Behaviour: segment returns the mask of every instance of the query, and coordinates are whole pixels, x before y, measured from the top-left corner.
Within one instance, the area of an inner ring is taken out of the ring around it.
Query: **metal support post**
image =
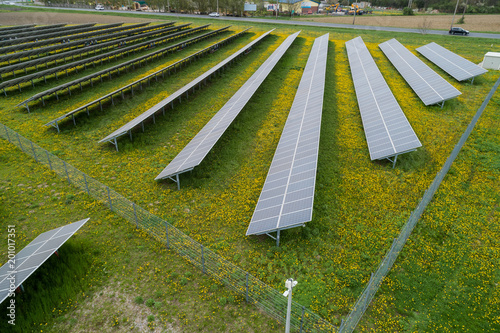
[[[168,226],[168,222],[165,221],[166,236],[167,244],[167,249],[170,249],[169,242],[169,237]]]
[[[276,247],[279,247],[280,235],[280,230],[277,231],[276,243]]]
[[[70,178],[69,175],[67,168],[66,163],[67,162],[63,161],[64,168],[67,176],[68,183],[71,184]]]
[[[368,298],[370,293],[373,279],[373,273],[371,273],[371,276],[369,282],[368,289],[367,287],[368,292],[365,299],[365,304],[363,306],[365,312],[368,305],[369,304],[367,299]]]
[[[248,280],[249,274],[247,271],[246,276],[246,300],[247,304],[249,302],[248,299],[248,295],[249,287]]]
[[[7,138],[10,144],[11,143],[12,143],[10,139],[10,138],[7,127],[5,126],[7,125],[4,125],[5,133],[6,131]]]
[[[30,143],[34,157],[36,161],[37,163],[38,161],[38,160],[34,147],[32,142],[30,140]]]
[[[112,204],[110,196],[110,191],[109,187],[107,187],[107,191],[109,204],[111,210],[113,210]]]
[[[16,131],[16,133],[20,147],[23,152],[24,152],[24,151],[20,138],[18,133]]]
[[[206,274],[205,265],[204,255],[204,251],[203,251],[204,249],[202,244],[201,247],[201,254],[202,270],[204,274]]]
[[[305,308],[306,307],[302,306],[302,312],[300,324],[300,329],[299,333],[302,333],[303,327],[304,315],[305,311]]]
[[[393,170],[395,167],[398,155],[395,155],[393,163]]]
[[[84,174],[83,172],[84,179],[86,190],[88,195],[90,196],[88,185],[86,178],[85,172]]]
[[[138,220],[137,216],[135,203],[133,203],[133,207],[135,220],[136,224],[136,228],[138,228]]]
[[[47,150],[45,150],[47,158],[49,165],[50,170],[52,171],[52,167],[51,163],[50,156]]]

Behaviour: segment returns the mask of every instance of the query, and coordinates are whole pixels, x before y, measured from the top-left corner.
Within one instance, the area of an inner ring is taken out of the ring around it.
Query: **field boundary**
[[[245,297],[246,302],[256,306],[269,316],[283,323],[285,322],[287,307],[287,298],[246,271],[234,265],[216,253],[200,244],[166,221],[142,208],[100,182],[87,175],[0,122],[0,137],[7,140],[28,155],[34,158],[38,162],[48,167],[59,176],[67,180],[69,184],[75,186],[87,193],[87,194],[136,226],[148,232],[151,237],[165,244],[167,248],[173,250],[192,264],[206,274],[218,280],[241,296]],[[335,326],[322,318],[317,314],[294,301],[292,305],[291,318],[291,327],[298,332],[333,332],[337,330]]]

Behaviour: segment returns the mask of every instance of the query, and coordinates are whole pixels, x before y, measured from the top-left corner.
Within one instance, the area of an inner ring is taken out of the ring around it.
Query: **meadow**
[[[368,31],[252,24],[250,32],[209,56],[199,59],[175,74],[116,104],[77,117],[75,126],[69,121],[61,125],[61,134],[42,125],[54,118],[226,37],[229,32],[202,42],[136,70],[62,97],[46,101],[46,106],[34,105],[29,114],[14,105],[34,94],[89,73],[91,69],[72,74],[68,77],[24,87],[22,91],[10,90],[0,104],[1,122],[148,210],[170,222],[190,236],[278,290],[284,289],[284,279],[291,277],[299,281],[293,298],[336,325],[348,312],[399,231],[451,151],[498,76],[498,72],[491,71],[475,79],[474,84],[457,82],[427,60],[419,57],[463,93],[457,99],[446,102],[443,110],[437,106],[425,107],[379,49],[378,44],[394,37],[416,54],[415,48],[433,41],[478,64],[486,51],[500,51],[500,42],[493,40]],[[500,137],[498,129],[500,98],[497,92],[369,308],[358,327],[358,331],[491,331],[500,328],[499,220],[500,210]],[[313,220],[304,227],[281,232],[281,247],[266,236],[246,237],[245,233],[292,102],[314,38],[330,32],[330,39]],[[344,42],[358,36],[362,37],[423,145],[417,151],[400,156],[395,170],[389,161],[370,161],[351,77]],[[191,172],[181,175],[181,190],[171,181],[155,182],[154,178],[226,102],[288,35],[298,30],[302,32],[235,121],[200,166]],[[145,123],[145,132],[135,131],[133,142],[126,137],[119,138],[120,151],[97,141],[146,110],[264,32],[274,27],[278,28],[219,77],[152,123]],[[136,273],[120,273],[119,267],[128,265],[127,256],[118,250],[97,256],[98,264],[113,262],[117,278],[100,277],[102,292],[115,293],[121,280],[130,280]],[[101,237],[117,235],[120,229],[134,229],[102,208],[101,229],[90,223],[80,234],[92,233]],[[4,192],[4,198],[13,202],[28,201],[36,205],[47,201],[42,194]],[[97,208],[85,203],[86,197],[82,193],[71,196],[72,213],[82,217]],[[88,318],[89,299],[64,312],[78,321]],[[24,161],[10,173],[19,182],[34,170],[34,162]],[[5,165],[12,166],[23,154],[2,142]],[[192,317],[175,313],[174,317],[179,330],[192,331]],[[124,252],[133,252],[141,238],[132,231],[130,238],[120,244]],[[252,316],[236,311],[235,319],[216,314],[206,321],[232,322]],[[154,290],[159,278],[136,283],[138,290]],[[225,25],[212,20],[185,20],[179,17],[176,22],[212,23],[211,30]],[[30,230],[27,218],[19,222],[26,230],[26,240],[46,227]],[[166,266],[169,256],[150,256],[151,265]],[[143,255],[161,252],[153,241],[141,250]],[[254,326],[272,331],[273,321],[263,318]],[[199,276],[197,272],[180,260],[170,264]],[[48,321],[48,330],[68,329],[53,318]],[[232,32],[240,31],[251,25],[232,22]],[[227,297],[218,293],[230,293],[219,287],[212,297]],[[233,303],[235,308],[245,307],[235,297]],[[214,331],[214,325],[199,330]],[[65,311],[63,304],[54,311]],[[25,210],[15,208],[11,214]],[[231,326],[220,331],[233,331]]]

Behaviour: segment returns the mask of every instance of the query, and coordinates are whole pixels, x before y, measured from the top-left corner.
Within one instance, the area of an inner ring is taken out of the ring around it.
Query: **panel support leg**
[[[398,155],[397,154],[394,158],[393,163],[393,170],[395,167],[396,163]]]

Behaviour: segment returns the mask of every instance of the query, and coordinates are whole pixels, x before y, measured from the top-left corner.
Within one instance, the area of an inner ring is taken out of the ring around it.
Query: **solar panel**
[[[264,234],[277,231],[277,242],[279,246],[279,234],[280,230],[301,226],[312,219],[315,184],[323,102],[329,34],[316,38],[305,68],[289,114],[258,201],[248,228],[245,235]]]
[[[161,110],[190,90],[200,85],[203,81],[207,79],[247,50],[271,33],[275,29],[273,29],[263,34],[233,54],[215,66],[172,94],[143,113],[104,138],[99,141],[99,143],[110,142],[116,145],[116,138],[122,135],[125,135],[135,127],[140,125],[147,119],[152,116],[157,112]]]
[[[219,48],[224,46],[231,42],[239,36],[246,32],[251,28],[247,28],[222,40],[190,55],[156,71],[137,80],[131,83],[121,87],[84,105],[77,108],[63,115],[56,118],[45,124],[45,126],[54,126],[59,132],[59,127],[58,122],[68,117],[72,116],[75,126],[76,124],[74,115],[79,112],[84,110],[88,111],[91,106],[98,104],[102,107],[102,102],[111,98],[112,104],[114,104],[113,97],[118,94],[122,94],[122,100],[124,97],[123,92],[127,90],[133,91],[134,86],[138,86],[142,87],[143,82],[150,85],[152,77],[156,79],[161,75],[163,77],[165,73],[170,73],[171,70],[181,69],[182,65],[197,59],[204,55],[211,53],[215,48]],[[175,45],[185,45],[191,42],[188,40]],[[108,70],[112,70],[116,68],[116,66],[108,68]],[[49,90],[43,93],[49,93],[52,90]],[[123,63],[118,66],[126,64],[127,63]]]
[[[66,26],[68,24],[64,23],[60,23],[62,24],[57,24],[41,26],[33,27],[36,25],[30,25],[31,27],[28,26],[24,28],[12,27],[9,29],[5,30],[5,29],[0,27],[0,34],[9,33],[8,37],[4,35],[3,36],[0,40],[5,38],[9,38],[11,33],[15,34],[20,33],[31,31],[36,32],[54,28]]]
[[[45,37],[49,34],[58,32],[61,33],[65,33],[71,30],[88,27],[93,26],[97,23],[89,23],[87,24],[76,25],[70,26],[65,26],[61,27],[61,26],[43,30],[34,30],[25,32],[21,32],[13,34],[9,34],[9,37],[17,38],[30,37],[34,37],[40,39],[48,39],[51,37]]]
[[[46,232],[41,234],[37,237],[10,260],[0,268],[0,304],[37,269],[61,246],[89,220],[89,218],[83,220],[66,225]]]
[[[199,165],[244,107],[262,83],[296,38],[300,31],[287,37],[283,42],[273,53],[245,83],[217,113],[170,163],[165,168],[155,179],[171,178],[175,175],[188,171]]]
[[[171,25],[175,22],[169,22],[158,25],[143,27],[150,24],[148,22],[144,23],[128,25],[120,29],[127,29],[124,31],[118,32],[104,36],[86,39],[81,39],[67,43],[39,47],[32,49],[4,55],[0,55],[0,62],[9,61],[9,63],[14,60],[21,62],[25,58],[31,58],[31,56],[37,56],[47,54],[53,51],[64,49],[74,49],[78,47],[84,47],[85,43],[88,42],[97,40],[98,43],[104,40],[110,40],[125,36],[129,36],[149,30],[155,30],[165,26]]]
[[[178,39],[208,28],[209,24],[202,26],[177,32],[151,40],[133,45],[117,49],[104,53],[68,63],[30,74],[6,81],[0,82],[0,89],[3,89],[17,85],[20,89],[19,84],[29,82],[39,78],[44,78],[47,76],[82,66],[86,69],[86,65],[98,62],[102,63],[103,60],[107,58],[110,59],[114,57],[116,60],[118,55],[138,51],[147,46],[151,43],[154,42],[158,44],[167,42],[173,39]],[[144,56],[149,56],[154,53],[151,53]],[[155,52],[159,53],[162,51],[157,51]]]
[[[419,59],[412,53],[395,39],[392,39],[378,45],[395,67],[422,101],[426,105],[441,104],[445,101],[456,97],[461,94],[460,92]]]
[[[350,67],[362,120],[371,160],[389,158],[415,149],[421,146],[420,142],[387,84],[360,36],[347,42],[346,46]]]
[[[434,42],[430,43],[416,49],[416,50],[425,57],[453,77],[458,81],[462,81],[474,78],[487,72],[487,70],[454,53]]]
[[[49,40],[53,38],[65,37],[66,38],[79,38],[78,34],[85,32],[89,32],[98,30],[102,30],[104,33],[107,29],[117,27],[123,25],[123,23],[115,23],[97,26],[93,26],[97,23],[90,23],[88,24],[83,24],[76,26],[68,26],[63,28],[58,32],[44,34],[44,37],[39,39]],[[37,36],[29,36],[31,37],[26,37],[3,41],[0,42],[0,46],[5,46],[21,44],[31,42],[37,40]]]
[[[159,35],[159,31],[153,31],[151,32],[143,33],[139,35],[127,38],[117,39],[93,45],[90,45],[84,48],[79,48],[72,50],[61,52],[55,54],[21,62],[11,65],[0,67],[0,74],[11,72],[45,64],[47,69],[48,68],[47,64],[53,61],[56,66],[58,61],[64,59],[66,63],[70,56],[72,62],[75,57],[80,57],[81,60],[84,55],[88,56],[92,53],[96,54],[98,50],[106,52],[113,49],[118,48],[118,44],[127,41],[133,41],[145,39],[147,37],[155,35]],[[162,29],[163,33],[165,34],[187,28],[190,24],[186,24]],[[142,43],[150,43],[154,40],[150,40]],[[140,47],[140,44],[136,45]]]
[[[59,37],[50,39],[35,41],[36,42],[27,43],[4,47],[0,48],[0,54],[13,52],[17,52],[21,50],[32,49],[39,48],[48,45],[52,45],[60,43],[69,38],[65,37]],[[116,32],[130,30],[130,26],[121,26],[114,28],[102,30],[95,31],[74,35],[70,43],[66,44],[66,46],[70,46],[75,44],[70,44],[74,41],[90,38],[93,40],[100,40],[99,36],[103,36],[105,40],[111,34]]]

